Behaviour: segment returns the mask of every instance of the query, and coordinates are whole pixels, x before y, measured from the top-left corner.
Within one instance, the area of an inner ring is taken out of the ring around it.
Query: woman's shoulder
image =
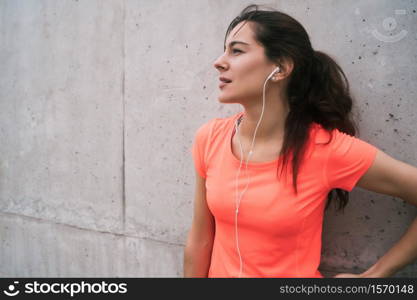
[[[211,118],[201,124],[197,131],[200,135],[204,135],[208,137],[213,135],[217,135],[230,129],[234,122],[241,114],[241,112],[239,113],[233,114],[229,116],[223,117],[217,117]]]
[[[328,144],[331,140],[334,130],[329,130],[323,127],[324,126],[318,123],[314,122],[313,122],[310,127],[310,135],[315,144]]]
[[[310,130],[310,134],[315,144],[328,145],[332,145],[340,143],[345,143],[352,140],[358,139],[357,137],[346,133],[342,131],[337,128],[330,129],[326,129],[323,125],[319,124],[320,123],[312,122]]]

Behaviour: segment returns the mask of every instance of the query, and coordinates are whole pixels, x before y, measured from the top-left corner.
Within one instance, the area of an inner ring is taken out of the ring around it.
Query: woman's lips
[[[219,84],[219,88],[221,89],[222,88],[231,82],[227,82],[221,81]]]

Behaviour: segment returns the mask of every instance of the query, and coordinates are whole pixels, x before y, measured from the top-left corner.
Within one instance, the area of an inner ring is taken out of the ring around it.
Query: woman
[[[259,10],[256,5],[250,5],[232,21],[226,33],[224,53],[215,61],[214,66],[220,73],[219,100],[223,103],[240,103],[245,110],[228,118],[215,118],[204,124],[197,130],[192,150],[196,171],[196,185],[193,221],[184,251],[184,277],[324,277],[318,270],[320,262],[322,226],[324,211],[336,194],[340,210],[348,203],[348,192],[357,186],[376,192],[401,198],[417,206],[417,169],[392,158],[375,147],[355,137],[355,124],[351,118],[352,99],[346,77],[336,62],[326,54],[313,50],[307,33],[297,21],[282,12]],[[334,277],[389,277],[417,258],[417,221],[414,222],[400,241],[372,266],[361,274],[339,274]]]

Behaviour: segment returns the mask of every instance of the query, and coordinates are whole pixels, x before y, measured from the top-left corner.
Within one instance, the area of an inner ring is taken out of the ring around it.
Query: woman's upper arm
[[[417,168],[393,158],[382,151],[378,150],[374,161],[371,166],[358,182],[357,186],[368,190],[401,198],[407,201],[411,204],[417,205],[417,197],[416,193],[417,179]]]

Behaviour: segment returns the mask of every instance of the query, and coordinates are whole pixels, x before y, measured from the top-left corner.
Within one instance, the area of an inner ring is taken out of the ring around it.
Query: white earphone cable
[[[236,194],[237,198],[236,202],[235,219],[235,229],[236,243],[237,251],[239,256],[240,264],[239,274],[238,277],[240,278],[242,274],[243,267],[243,263],[242,258],[240,251],[238,237],[238,216],[240,204],[242,198],[248,187],[250,180],[250,174],[249,174],[246,186],[239,198],[238,189],[238,180],[242,163],[243,155],[243,150],[239,135],[239,131],[237,122],[236,120],[235,126],[239,144],[240,148],[241,157],[239,169],[236,178]],[[248,162],[250,157],[253,153],[254,143],[255,143],[256,133],[263,116],[265,105],[265,90],[266,84],[270,78],[274,75],[276,71],[279,72],[279,66],[271,73],[265,81],[263,87],[263,103],[261,115],[256,127],[255,130],[251,146],[251,150],[249,152],[247,157],[246,162],[245,174],[248,174],[247,168],[248,166]]]

